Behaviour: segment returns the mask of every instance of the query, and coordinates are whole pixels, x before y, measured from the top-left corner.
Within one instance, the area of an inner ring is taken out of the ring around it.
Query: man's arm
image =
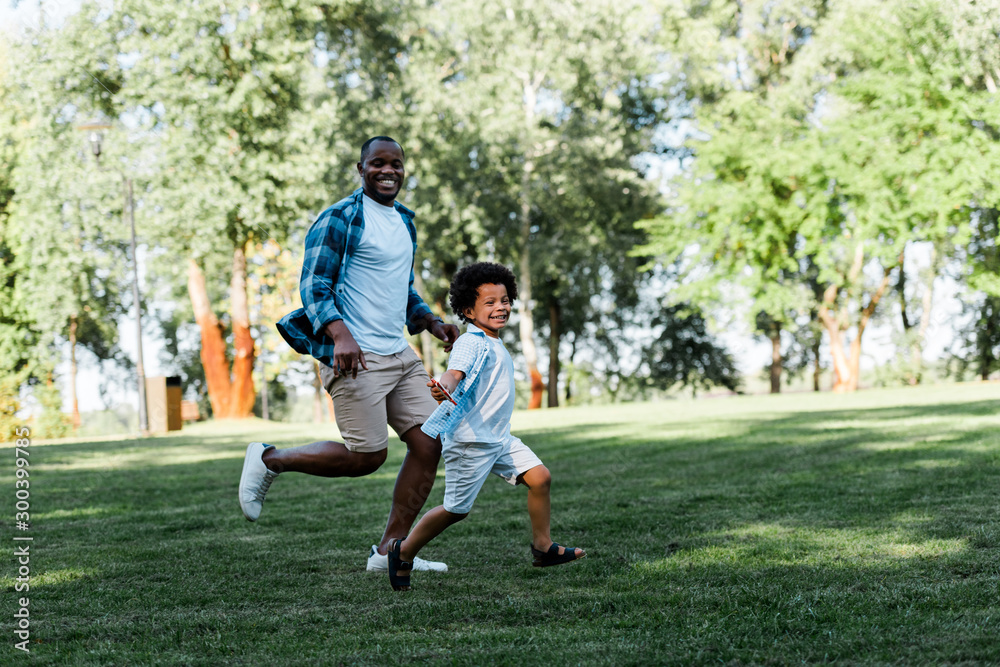
[[[308,231],[305,242],[305,251],[300,279],[300,293],[304,309],[313,329],[313,334],[318,335],[325,332],[327,325],[336,320],[342,320],[342,315],[337,307],[334,288],[338,281],[341,259],[346,241],[346,224],[338,217],[339,211],[326,209]]]
[[[356,378],[359,369],[368,370],[364,354],[342,319],[331,321],[324,329],[323,333],[334,341],[334,359],[333,370],[335,376],[342,374],[350,374],[352,378]]]
[[[452,324],[445,323],[442,319],[430,312],[420,320],[417,331],[421,331],[426,330],[439,339],[445,342],[444,350],[447,352],[451,350],[453,344],[457,339],[460,334],[458,327]]]

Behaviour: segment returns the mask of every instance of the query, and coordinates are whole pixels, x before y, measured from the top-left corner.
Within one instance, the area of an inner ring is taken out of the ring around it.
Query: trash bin
[[[146,399],[149,431],[153,433],[181,430],[182,426],[181,405],[182,395],[181,380],[179,376],[159,377],[146,377]]]

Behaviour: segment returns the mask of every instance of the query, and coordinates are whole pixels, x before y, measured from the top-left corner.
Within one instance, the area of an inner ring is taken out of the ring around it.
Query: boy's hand
[[[450,394],[456,389],[459,383],[465,376],[463,372],[452,370],[448,370],[442,374],[440,381],[433,378],[426,385],[431,388],[432,397],[440,403],[445,400],[448,400],[457,405],[457,404]]]
[[[440,403],[446,400],[450,401],[453,404],[457,405],[457,403],[446,388],[437,380],[432,377],[427,384],[431,389],[432,397]]]

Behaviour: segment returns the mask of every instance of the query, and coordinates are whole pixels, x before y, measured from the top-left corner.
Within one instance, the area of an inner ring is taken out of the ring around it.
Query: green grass
[[[429,545],[422,556],[448,561],[449,574],[416,573],[411,594],[393,593],[386,577],[363,572],[367,548],[380,536],[403,446],[393,440],[389,462],[367,478],[332,480],[289,474],[276,480],[258,524],[241,517],[235,495],[245,442],[258,437],[284,447],[328,436],[321,425],[201,424],[166,438],[36,444],[32,450],[32,664],[499,664],[997,664],[1000,660],[1000,383],[862,392],[847,396],[809,394],[653,403],[518,413],[513,428],[546,462],[553,475],[553,538],[588,549],[588,559],[560,568],[532,569],[524,492],[489,480],[470,517]],[[12,533],[13,453],[9,449],[0,482],[9,501],[3,524]],[[12,601],[1,623],[12,654]],[[427,506],[441,502],[441,478]],[[13,600],[13,578],[2,581]]]

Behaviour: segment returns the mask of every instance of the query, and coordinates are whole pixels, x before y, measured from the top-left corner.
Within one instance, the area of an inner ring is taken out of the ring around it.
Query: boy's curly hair
[[[505,286],[512,305],[517,296],[517,288],[514,274],[505,266],[500,264],[487,262],[478,262],[461,268],[454,276],[449,292],[451,307],[458,317],[466,322],[470,321],[465,317],[464,312],[467,308],[474,307],[478,296],[479,286],[486,284],[496,284]]]

